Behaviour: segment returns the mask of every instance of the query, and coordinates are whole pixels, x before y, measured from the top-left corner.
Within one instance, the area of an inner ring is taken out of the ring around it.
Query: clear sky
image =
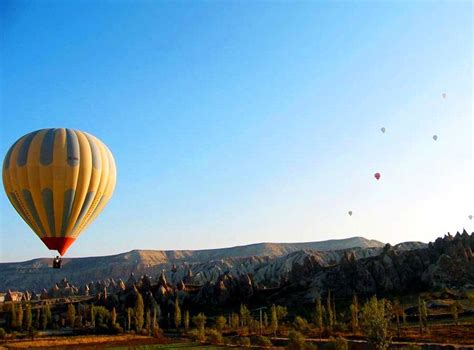
[[[50,127],[76,128],[91,133],[106,143],[115,156],[118,174],[115,193],[105,210],[69,250],[67,256],[107,255],[137,249],[196,249],[232,246],[265,241],[278,242],[316,241],[357,235],[392,243],[410,240],[431,241],[447,232],[474,228],[467,215],[474,214],[473,117],[473,2],[382,2],[185,1],[171,2],[149,1],[1,1],[1,158],[15,140],[32,130]],[[0,195],[0,261],[16,261],[52,255],[12,208],[3,190]],[[378,183],[372,175],[378,170],[383,175]]]

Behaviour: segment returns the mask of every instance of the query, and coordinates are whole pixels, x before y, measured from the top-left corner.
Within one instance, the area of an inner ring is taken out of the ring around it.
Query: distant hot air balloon
[[[352,216],[353,211],[352,213],[352,211],[348,211],[349,216]]]
[[[386,130],[385,127],[382,127],[381,129],[382,133],[385,133]]]
[[[104,207],[114,191],[116,179],[116,170],[113,156],[109,149],[96,137],[78,130],[60,128],[58,129],[44,129],[32,132],[18,139],[11,147],[6,155],[3,165],[3,184],[9,200],[19,214],[50,250],[57,250],[62,256],[84,229],[91,223]]]
[[[471,221],[473,219],[473,215],[470,215],[468,216]]]
[[[381,176],[381,174],[377,172],[377,173],[374,174],[374,177],[377,179],[375,180],[379,180]]]
[[[438,137],[437,135],[433,135],[433,140],[437,141]]]
[[[442,96],[445,100],[446,96],[446,93],[442,93]]]

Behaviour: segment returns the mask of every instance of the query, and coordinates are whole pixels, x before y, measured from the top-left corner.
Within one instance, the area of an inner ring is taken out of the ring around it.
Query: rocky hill
[[[96,305],[102,305],[120,310],[133,305],[138,291],[143,295],[146,305],[158,304],[163,312],[171,314],[176,299],[186,308],[196,310],[214,308],[232,308],[243,302],[251,307],[262,305],[280,304],[296,308],[312,304],[317,296],[325,297],[329,290],[340,302],[351,300],[354,293],[364,298],[375,294],[379,296],[409,295],[439,290],[448,291],[456,290],[462,293],[474,288],[474,235],[464,231],[453,236],[449,234],[427,245],[412,242],[394,246],[387,244],[382,247],[364,248],[357,247],[331,251],[320,251],[309,249],[299,250],[280,256],[269,256],[231,257],[199,262],[188,262],[184,259],[166,260],[165,264],[159,262],[152,266],[145,266],[137,273],[122,277],[123,270],[113,270],[126,260],[132,268],[137,265],[132,260],[137,251],[112,257],[92,258],[87,259],[119,259],[119,264],[101,268],[102,274],[108,267],[109,273],[105,278],[98,280],[91,278],[86,280],[80,271],[76,271],[71,267],[82,267],[85,274],[90,273],[91,265],[99,260],[83,263],[86,259],[72,259],[64,270],[55,271],[47,267],[41,267],[36,270],[30,266],[30,272],[15,270],[27,281],[36,280],[38,286],[41,282],[36,279],[52,276],[57,278],[38,293],[22,293],[25,300],[34,299],[67,298],[78,295],[89,296]],[[9,292],[6,297],[13,298],[14,293]],[[71,279],[63,278],[65,274],[72,275]],[[121,277],[113,277],[113,273],[119,273]]]
[[[191,271],[193,278],[193,283],[202,284],[216,281],[219,275],[225,272],[229,272],[236,276],[249,273],[253,274],[259,282],[266,283],[272,285],[278,284],[283,275],[287,274],[296,261],[303,259],[307,255],[311,255],[321,266],[325,266],[336,263],[344,256],[344,250],[352,250],[357,258],[377,255],[385,244],[375,240],[369,240],[362,237],[355,237],[346,239],[301,243],[263,243],[219,249],[163,251],[155,250],[134,250],[129,252],[111,256],[79,258],[64,258],[63,263],[63,269],[55,270],[50,267],[52,259],[36,259],[24,262],[0,264],[0,291],[13,290],[40,290],[44,288],[48,288],[57,281],[65,278],[77,284],[83,284],[87,282],[109,279],[127,279],[131,273],[138,275],[146,274],[156,276],[164,269],[170,281],[176,283]],[[423,243],[412,243],[419,247]]]
[[[443,238],[439,238],[424,248],[409,250],[401,250],[387,244],[378,255],[359,259],[351,253],[346,253],[338,264],[318,268],[311,259],[307,259],[298,267],[294,266],[287,280],[278,287],[272,296],[274,300],[284,300],[287,304],[291,299],[294,303],[313,300],[318,295],[322,295],[329,290],[336,291],[339,296],[350,298],[355,293],[362,296],[408,294],[416,292],[440,290],[447,288],[459,288],[470,289],[474,288],[474,233],[468,234],[464,229],[463,233],[458,233],[454,236],[449,234]]]

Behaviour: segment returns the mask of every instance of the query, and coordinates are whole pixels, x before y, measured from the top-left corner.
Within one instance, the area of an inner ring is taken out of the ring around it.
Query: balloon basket
[[[55,269],[59,269],[61,268],[61,264],[62,262],[60,257],[57,257],[53,259],[53,268]]]

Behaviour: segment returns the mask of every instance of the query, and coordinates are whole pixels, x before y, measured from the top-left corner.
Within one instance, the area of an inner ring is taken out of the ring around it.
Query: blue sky
[[[240,2],[78,1],[1,2],[1,115],[0,154],[5,154],[12,143],[27,132],[46,127],[67,127],[83,130],[97,136],[110,147],[116,159],[118,175],[115,193],[105,210],[69,250],[68,257],[110,254],[136,249],[200,249],[264,242],[314,241],[358,235],[393,243],[410,240],[430,241],[450,231],[474,228],[467,217],[474,212],[473,118],[472,101],[473,15],[472,2]],[[0,197],[0,261],[15,261],[53,255],[19,218],[2,190]],[[374,181],[373,173],[380,170],[382,181]]]

